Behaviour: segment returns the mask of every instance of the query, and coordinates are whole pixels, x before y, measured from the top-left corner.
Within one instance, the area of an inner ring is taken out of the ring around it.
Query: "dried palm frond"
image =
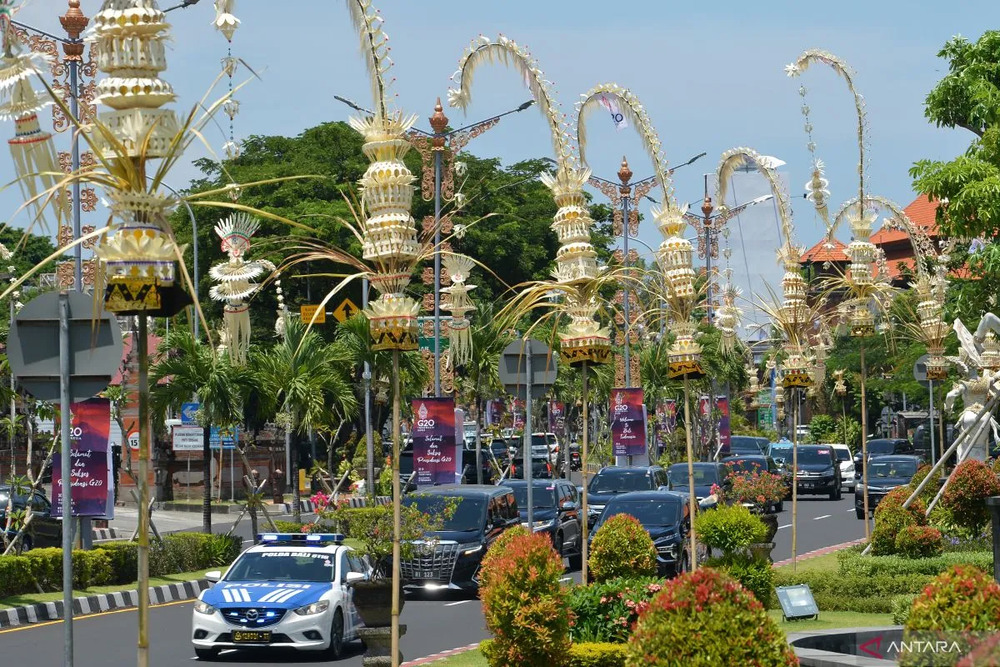
[[[387,91],[388,87],[385,81],[385,73],[394,65],[389,55],[388,36],[382,29],[383,20],[378,11],[374,9],[372,0],[347,0],[347,5],[353,22],[360,35],[362,53],[368,70],[373,96],[376,106],[376,117],[385,118],[389,116]]]
[[[766,178],[776,202],[782,237],[781,247],[794,243],[793,217],[787,189],[776,171],[766,159],[751,147],[735,147],[723,153],[717,171],[717,184],[716,201],[721,209],[725,210],[729,183],[736,170],[750,163]]]

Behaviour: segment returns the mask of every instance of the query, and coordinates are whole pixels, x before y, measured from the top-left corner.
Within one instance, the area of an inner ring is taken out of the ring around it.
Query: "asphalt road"
[[[798,556],[824,547],[864,538],[864,522],[856,518],[854,506],[854,495],[844,492],[840,501],[831,501],[825,496],[800,496],[798,500],[798,522],[796,551]],[[772,558],[776,561],[791,558],[792,516],[792,501],[785,501],[783,510],[779,515],[779,524]]]

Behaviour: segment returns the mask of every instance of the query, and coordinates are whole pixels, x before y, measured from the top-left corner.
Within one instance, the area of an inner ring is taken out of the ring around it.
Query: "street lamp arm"
[[[181,3],[175,6],[162,10],[165,13],[173,11],[179,9],[184,9],[190,6],[197,4],[200,0],[183,0]]]
[[[774,195],[766,195],[731,208],[728,208],[713,219],[713,221],[717,221],[720,226],[732,218],[740,214],[749,207],[772,200]]]
[[[83,40],[71,40],[64,37],[57,36],[47,32],[17,21],[11,21],[12,24],[22,29],[45,37],[64,45],[77,44]]]

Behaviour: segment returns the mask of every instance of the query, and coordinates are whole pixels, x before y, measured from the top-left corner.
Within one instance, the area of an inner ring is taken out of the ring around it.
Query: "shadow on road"
[[[329,664],[330,660],[320,652],[309,652],[284,649],[251,648],[251,649],[225,651],[213,659],[194,661],[199,663],[232,664],[272,664],[283,663],[306,664]],[[364,644],[358,641],[354,641],[345,645],[342,659],[364,655]]]

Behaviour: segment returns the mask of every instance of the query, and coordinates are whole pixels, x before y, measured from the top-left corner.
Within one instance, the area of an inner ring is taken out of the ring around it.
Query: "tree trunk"
[[[212,525],[211,518],[212,514],[211,501],[212,484],[211,471],[212,456],[210,442],[210,428],[204,425],[203,430],[203,533],[212,534]]]

